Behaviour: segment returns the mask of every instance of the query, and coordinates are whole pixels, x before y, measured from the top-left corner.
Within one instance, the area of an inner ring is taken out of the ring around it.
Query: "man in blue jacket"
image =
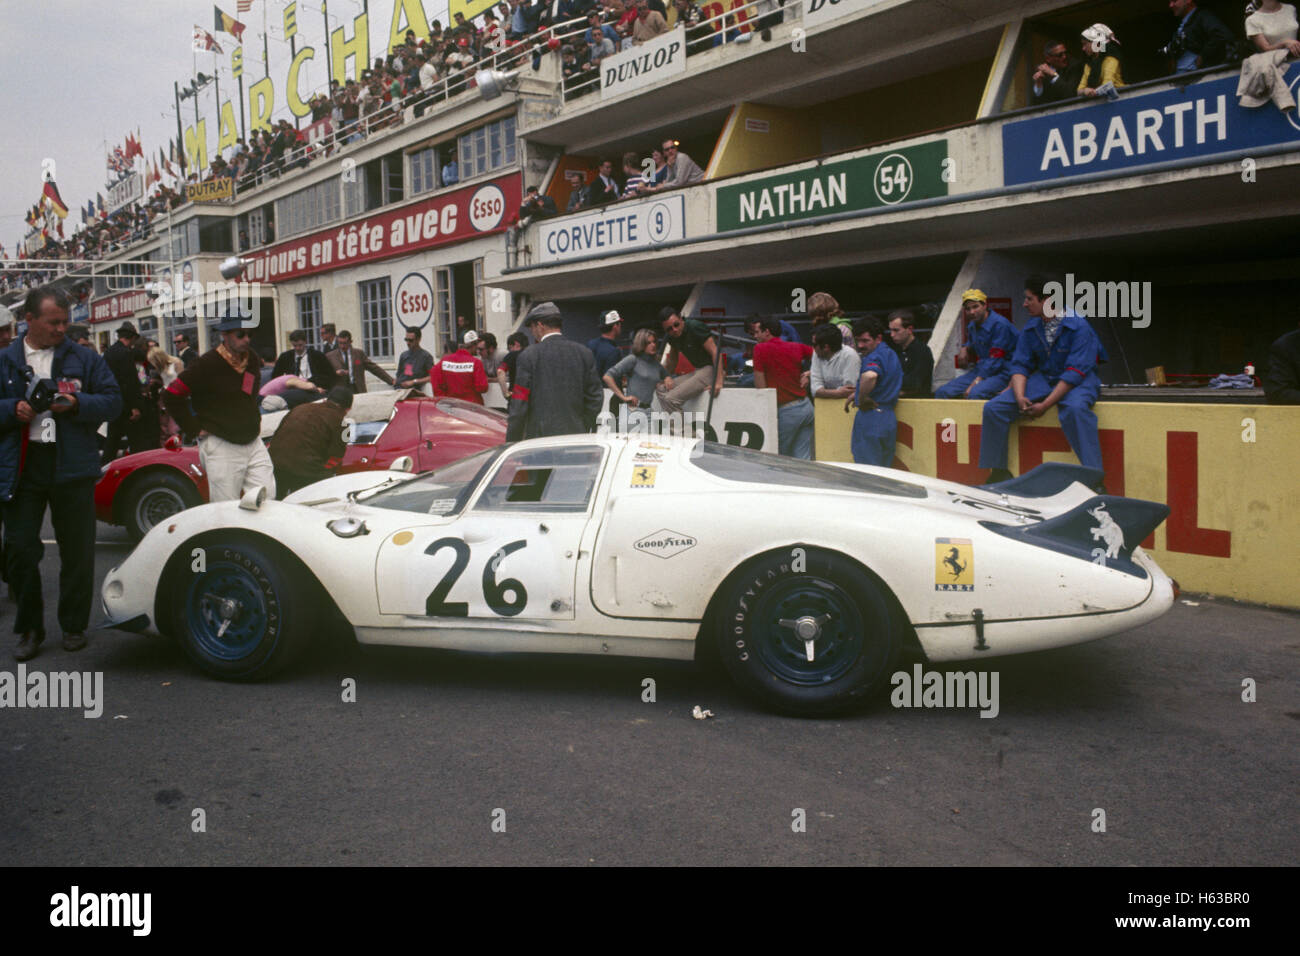
[[[895,454],[897,427],[895,408],[902,386],[903,374],[901,363],[893,349],[885,340],[885,328],[878,318],[868,317],[855,324],[856,344],[862,356],[857,391],[845,404],[846,413],[854,404],[858,406],[851,437],[851,449],[855,463],[891,467]]]
[[[101,356],[66,339],[71,304],[64,292],[48,286],[33,290],[24,302],[27,334],[0,353],[0,499],[3,503],[6,566],[18,605],[14,631],[21,636],[13,654],[19,662],[34,657],[44,637],[44,608],[39,565],[45,551],[39,536],[48,506],[60,555],[58,618],[66,651],[83,649],[94,592],[94,549],[96,526],[93,496],[101,466],[95,433],[100,424],[115,419],[122,409],[122,396],[116,380]]]
[[[1045,278],[1033,275],[1026,280],[1024,305],[1032,317],[1020,334],[1010,365],[1011,385],[984,405],[979,466],[993,469],[988,481],[1003,481],[1012,477],[1006,467],[1008,435],[1011,423],[1018,418],[1038,419],[1052,406],[1057,404],[1060,424],[1074,453],[1082,465],[1099,470],[1103,467],[1096,416],[1092,409],[1099,396],[1100,382],[1096,368],[1108,359],[1104,348],[1087,320],[1068,310],[1058,314],[1045,296]]]
[[[970,338],[967,348],[973,352],[977,361],[974,367],[962,375],[946,383],[934,392],[936,398],[945,399],[967,398],[981,400],[992,398],[1006,388],[1010,378],[1009,363],[1017,341],[1016,329],[1006,317],[989,310],[986,295],[978,289],[969,289],[963,295],[963,317],[969,321],[968,332]]]

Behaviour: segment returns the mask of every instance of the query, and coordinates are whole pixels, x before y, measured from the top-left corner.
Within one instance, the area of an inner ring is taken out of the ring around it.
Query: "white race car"
[[[246,499],[191,508],[154,528],[102,585],[107,627],[172,634],[205,672],[226,679],[266,678],[299,655],[327,616],[347,621],[361,643],[498,651],[609,654],[675,659],[716,655],[741,687],[767,705],[792,714],[821,714],[843,709],[882,689],[905,652],[936,662],[989,657],[1083,642],[1138,626],[1162,615],[1173,602],[1173,583],[1138,546],[1169,514],[1162,504],[1093,494],[1100,475],[1077,466],[1045,465],[1004,485],[976,488],[882,468],[808,462],[689,438],[577,435],[502,445],[428,473],[374,472],[338,476],[303,489],[282,502]]]

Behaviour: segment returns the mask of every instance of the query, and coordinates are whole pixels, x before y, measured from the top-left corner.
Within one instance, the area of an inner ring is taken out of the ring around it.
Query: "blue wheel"
[[[268,677],[291,662],[303,649],[311,632],[314,615],[308,585],[299,575],[282,570],[287,563],[253,542],[204,546],[201,570],[186,567],[177,572],[171,583],[177,588],[174,609],[176,632],[190,657],[209,675],[231,680],[255,680]]]
[[[794,546],[755,560],[733,578],[716,635],[722,663],[741,688],[764,705],[793,715],[814,716],[847,710],[866,701],[884,685],[896,665],[901,645],[901,622],[880,581],[841,554],[804,546]],[[796,547],[803,557],[792,560]]]

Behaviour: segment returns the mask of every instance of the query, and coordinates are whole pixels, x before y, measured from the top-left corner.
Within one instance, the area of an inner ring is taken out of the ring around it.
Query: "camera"
[[[1186,51],[1186,44],[1184,35],[1180,33],[1174,35],[1166,45],[1158,49],[1157,53],[1163,56],[1168,57],[1176,58]]]
[[[25,400],[37,414],[43,413],[50,410],[58,394],[47,380],[35,377],[34,373],[28,370],[28,385]]]

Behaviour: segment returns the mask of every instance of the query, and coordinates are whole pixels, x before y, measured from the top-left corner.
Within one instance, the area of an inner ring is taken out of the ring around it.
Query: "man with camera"
[[[28,324],[26,335],[0,352],[0,501],[4,501],[4,528],[7,571],[18,605],[14,628],[20,638],[13,655],[21,662],[35,656],[44,637],[44,608],[39,564],[44,553],[40,532],[48,506],[60,557],[58,616],[65,651],[84,648],[94,588],[94,548],[96,528],[93,493],[101,468],[95,433],[100,424],[118,418],[123,396],[103,357],[66,339],[71,302],[62,291],[46,286],[30,291],[23,308]]]
[[[1227,63],[1230,50],[1235,43],[1235,36],[1211,11],[1199,9],[1196,0],[1169,0],[1170,11],[1180,19],[1174,34],[1168,43],[1157,52],[1172,60],[1174,73],[1186,73]]]

